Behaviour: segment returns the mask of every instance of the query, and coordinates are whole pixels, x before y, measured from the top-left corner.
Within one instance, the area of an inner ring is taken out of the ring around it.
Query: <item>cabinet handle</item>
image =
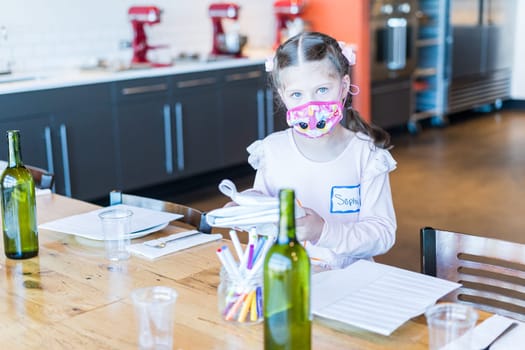
[[[179,171],[184,170],[184,150],[183,127],[183,117],[182,104],[178,102],[175,104],[176,130],[177,154],[177,166]]]
[[[123,88],[121,91],[123,96],[124,95],[131,95],[152,92],[167,91],[168,87],[166,83],[162,83],[162,84],[149,85],[133,87]]]
[[[44,135],[46,151],[47,161],[47,167],[49,172],[54,173],[54,166],[53,151],[51,133],[51,129],[48,125],[44,130]]]
[[[165,164],[166,172],[169,174],[173,173],[173,162],[172,143],[171,112],[171,108],[169,104],[165,104],[163,110],[164,126],[165,148]]]
[[[209,85],[215,84],[218,80],[214,77],[209,77],[207,78],[194,79],[190,80],[180,81],[176,83],[177,88],[185,88]]]
[[[62,155],[63,161],[64,181],[65,195],[71,198],[71,191],[70,172],[69,157],[68,152],[67,133],[67,129],[65,124],[60,124],[60,135]]]
[[[273,96],[273,92],[271,89],[267,89],[266,92],[266,100],[267,120],[267,133],[270,134],[274,132],[274,109],[273,111],[274,105]]]
[[[236,73],[228,75],[227,74],[225,78],[226,82],[237,81],[242,80],[253,79],[258,78],[262,76],[262,72],[258,70],[254,70],[256,71],[252,71],[244,73]]]
[[[258,138],[260,139],[264,138],[265,134],[265,128],[264,107],[264,94],[263,90],[259,89],[258,91],[257,89],[257,114],[258,134]]]

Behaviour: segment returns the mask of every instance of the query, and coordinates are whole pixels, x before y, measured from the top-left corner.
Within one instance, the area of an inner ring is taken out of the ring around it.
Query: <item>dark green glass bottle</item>
[[[0,178],[2,201],[2,218],[4,245],[4,250],[7,257],[13,259],[23,259],[33,257],[37,255],[39,249],[36,213],[35,186],[33,178],[30,172],[23,164],[21,159],[20,140],[19,130],[12,130],[7,132],[9,153],[8,156],[8,164]]]
[[[294,191],[289,189],[282,189],[279,194],[280,206],[279,233],[276,243],[269,249],[264,262],[264,297],[263,301],[264,317],[264,342],[266,350],[307,350],[311,349],[311,323],[310,294],[310,261],[305,248],[296,240],[295,223],[295,204]]]

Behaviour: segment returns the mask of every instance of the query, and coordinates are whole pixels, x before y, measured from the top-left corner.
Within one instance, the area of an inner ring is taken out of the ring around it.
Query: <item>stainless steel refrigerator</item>
[[[452,30],[451,77],[447,113],[452,113],[479,107],[491,107],[499,108],[502,101],[509,98],[510,94],[512,62],[512,53],[514,36],[516,0],[452,0],[450,4],[450,22]]]

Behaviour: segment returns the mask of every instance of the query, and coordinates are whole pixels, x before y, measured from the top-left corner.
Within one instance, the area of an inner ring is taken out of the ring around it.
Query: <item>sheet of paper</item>
[[[360,260],[344,269],[327,271],[312,275],[312,312],[316,316],[344,323],[384,335],[389,335],[408,320],[423,313],[427,307],[434,304],[439,298],[460,287],[460,284],[436,278],[422,274],[394,267],[365,260]]]
[[[516,350],[524,348],[525,340],[525,323],[506,317],[498,315],[493,315],[475,327],[472,336],[472,349],[481,349],[485,347],[509,325],[513,322],[517,322],[518,326],[506,334],[493,345],[491,346],[491,350]]]
[[[187,231],[185,232],[181,232],[159,239],[133,244],[129,247],[129,251],[133,254],[142,257],[153,260],[166,255],[206,243],[222,239],[222,234],[205,234],[201,233],[196,235],[192,235],[195,231]],[[170,242],[163,248],[157,248],[146,244],[153,244],[158,242],[170,240],[177,238],[177,240]]]
[[[103,240],[102,228],[98,214],[103,211],[115,208],[121,208],[133,211],[131,234],[131,238],[137,238],[161,229],[174,220],[180,219],[182,215],[119,204],[114,206],[102,208],[89,212],[60,219],[42,224],[38,226],[41,229],[46,229],[75,235],[94,240]]]

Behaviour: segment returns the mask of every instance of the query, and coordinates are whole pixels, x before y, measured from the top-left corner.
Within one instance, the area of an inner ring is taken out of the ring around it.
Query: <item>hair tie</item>
[[[347,45],[346,43],[342,41],[338,41],[339,46],[343,55],[347,60],[350,66],[354,65],[356,62],[356,56],[351,46]]]
[[[275,55],[273,55],[269,57],[268,56],[265,62],[265,68],[266,72],[270,72],[273,71],[274,67],[274,59]]]
[[[349,94],[353,96],[355,96],[355,95],[359,94],[360,90],[359,86],[358,86],[354,84],[350,84],[349,89]]]

